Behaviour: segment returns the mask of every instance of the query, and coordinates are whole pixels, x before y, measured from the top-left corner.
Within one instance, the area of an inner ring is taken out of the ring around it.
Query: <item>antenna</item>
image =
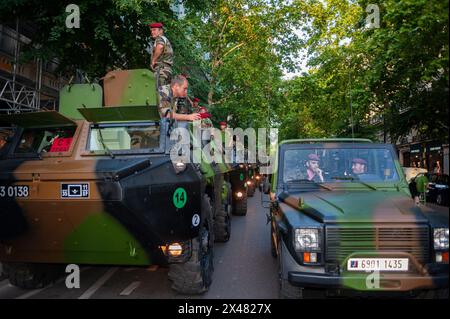
[[[353,114],[352,102],[351,85],[351,74],[349,70],[349,88],[350,106],[350,118],[351,124],[352,138],[354,138],[354,131]]]

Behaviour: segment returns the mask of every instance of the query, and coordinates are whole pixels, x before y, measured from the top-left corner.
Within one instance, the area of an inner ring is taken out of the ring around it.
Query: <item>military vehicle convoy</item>
[[[230,182],[232,190],[233,195],[232,200],[233,200],[233,204],[232,214],[238,216],[245,216],[247,213],[247,200],[248,200],[246,179],[247,173],[247,168],[245,164],[241,163],[236,165],[235,165],[233,170],[229,173],[230,178]]]
[[[181,293],[194,294],[206,292],[212,281],[214,241],[227,241],[231,234],[230,214],[233,208],[232,183],[232,166],[213,163],[171,162],[170,151],[176,141],[170,140],[170,132],[179,126],[189,128],[189,124],[160,118],[156,107],[158,100],[154,75],[148,69],[111,71],[104,78],[103,88],[97,84],[81,84],[65,86],[61,92],[59,112],[50,111],[0,116],[0,126],[13,125],[15,131],[6,154],[0,160],[0,260],[12,284],[23,288],[35,288],[44,286],[60,275],[66,264],[115,265],[131,265],[138,266],[159,265],[168,266],[172,288]]]
[[[256,165],[254,164],[246,164],[248,165],[247,184],[248,197],[253,197],[255,193],[257,187],[256,172]]]
[[[393,295],[448,298],[449,252],[449,242],[448,213],[442,214],[428,207],[415,205],[410,196],[408,187],[393,146],[385,144],[377,144],[361,139],[325,139],[321,140],[290,140],[280,143],[277,155],[277,173],[271,176],[271,182],[264,185],[264,192],[270,196],[271,253],[279,260],[280,298],[298,298],[357,295]]]

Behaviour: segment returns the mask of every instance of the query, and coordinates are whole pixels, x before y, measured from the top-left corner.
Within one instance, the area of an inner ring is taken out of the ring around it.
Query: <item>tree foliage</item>
[[[331,0],[327,1],[307,1],[306,7],[310,23],[307,28],[310,72],[301,80],[295,79],[290,84],[303,90],[305,85],[311,85],[313,89],[320,89],[317,96],[302,95],[308,105],[309,114],[320,115],[317,121],[312,117],[312,127],[322,128],[324,134],[347,136],[351,135],[350,110],[350,102],[352,102],[355,134],[369,136],[380,128],[393,141],[409,133],[412,128],[416,129],[427,138],[446,138],[448,126],[448,2],[442,1],[410,0],[387,0],[378,2],[380,10],[380,28],[366,28],[365,21],[367,16],[366,9],[370,1],[360,1]],[[377,118],[382,118],[384,126],[376,126],[373,121]],[[311,130],[309,134],[314,135],[317,131]],[[325,128],[321,122],[327,123]]]
[[[177,16],[173,9],[180,1],[170,0],[81,0],[77,2],[81,11],[81,29],[69,29],[65,27],[67,1],[15,0],[2,0],[0,4],[0,19],[12,25],[16,16],[23,21],[33,21],[37,28],[33,41],[27,49],[26,57],[59,58],[62,73],[70,74],[79,68],[91,77],[99,77],[112,68],[148,68],[149,58],[146,48],[151,40],[147,22],[160,21],[165,24],[166,34],[172,43],[175,54],[175,73],[188,73],[190,81],[190,94],[201,98],[203,103],[208,105],[216,121],[224,120],[229,114],[233,115],[232,125],[245,127],[278,126],[282,138],[345,136],[373,137],[380,129],[394,141],[414,128],[427,138],[447,137],[448,123],[448,1],[432,0],[383,0],[376,2],[380,10],[380,28],[367,28],[366,24],[368,0],[307,0],[301,1],[279,0],[197,0],[181,1],[187,13],[183,16]],[[282,75],[287,72],[298,71],[297,62],[302,50],[306,50],[309,70],[287,81]],[[375,119],[383,119],[377,125]]]

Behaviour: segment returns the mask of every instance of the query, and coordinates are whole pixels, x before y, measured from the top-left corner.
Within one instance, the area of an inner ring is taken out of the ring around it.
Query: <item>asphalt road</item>
[[[260,192],[257,190],[253,198],[249,198],[248,207],[248,212],[246,216],[232,216],[232,233],[229,243],[215,243],[215,268],[212,285],[207,293],[197,296],[188,296],[178,294],[169,287],[171,283],[167,277],[168,269],[152,267],[147,268],[111,267],[81,267],[80,288],[67,289],[64,277],[51,286],[36,290],[26,290],[11,286],[6,279],[0,280],[0,299],[6,298],[10,299],[17,298],[24,299],[33,298],[72,299],[137,298],[175,298],[185,299],[192,298],[266,299],[278,297],[277,263],[270,255],[269,227],[266,223],[265,215],[267,210],[262,207],[260,201]]]
[[[215,268],[212,285],[207,293],[197,296],[190,296],[178,294],[170,288],[171,283],[167,277],[168,269],[152,267],[147,268],[111,267],[98,267],[94,266],[81,268],[81,281],[79,289],[68,289],[63,278],[51,286],[36,290],[26,290],[11,286],[6,279],[0,277],[0,299],[11,299],[15,298],[26,299],[30,298],[75,299],[96,299],[115,298],[124,299],[129,298],[136,299],[155,298],[177,299],[218,298],[241,299],[245,298],[254,299],[270,299],[278,297],[277,263],[270,255],[269,227],[266,223],[266,210],[260,205],[261,193],[256,190],[255,197],[249,198],[248,207],[248,212],[246,216],[232,216],[232,235],[229,243],[215,243]],[[441,212],[448,214],[450,208],[431,204],[426,204]]]

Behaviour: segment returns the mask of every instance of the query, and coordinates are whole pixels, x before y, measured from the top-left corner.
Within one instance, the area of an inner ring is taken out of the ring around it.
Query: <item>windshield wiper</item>
[[[103,138],[102,133],[100,128],[98,129],[100,140],[100,141],[104,149],[109,156],[113,159],[115,158],[115,156],[112,152],[106,145]]]
[[[377,190],[378,189],[374,186],[365,182],[355,178],[351,176],[333,176],[332,179],[337,180],[350,180],[351,182],[355,182],[355,181],[373,190]]]
[[[297,183],[302,184],[300,183],[311,184],[318,185],[318,186],[327,190],[332,191],[333,189],[322,184],[311,180],[305,179],[296,179],[294,180],[289,180],[285,183],[288,184],[295,184]]]

